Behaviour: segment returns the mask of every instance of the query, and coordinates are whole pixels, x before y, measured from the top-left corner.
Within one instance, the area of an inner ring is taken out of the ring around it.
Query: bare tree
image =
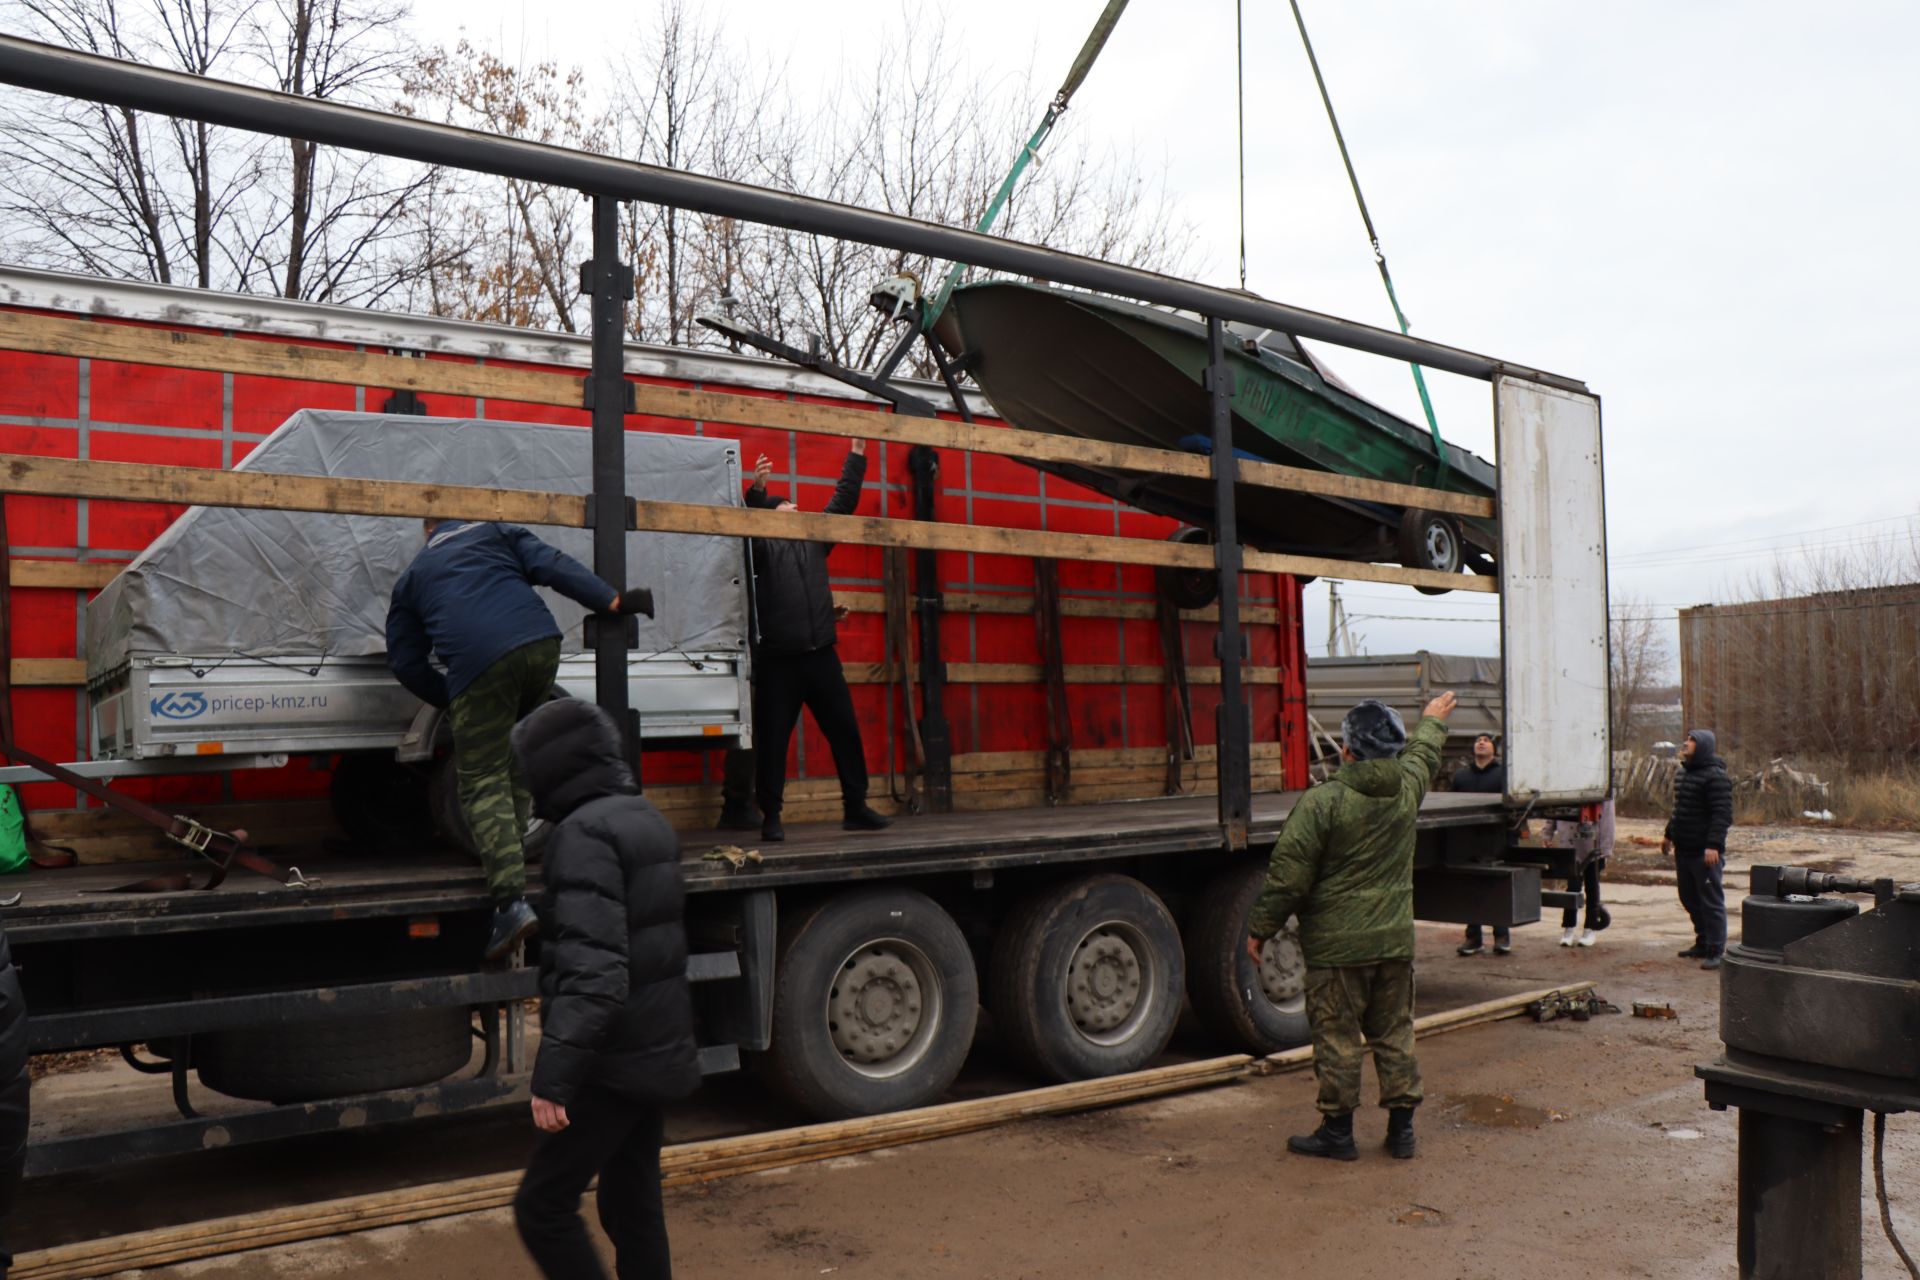
[[[437,175],[431,189],[413,202],[411,221],[420,258],[420,288],[433,313],[517,326],[578,331],[583,312],[578,295],[577,262],[586,258],[585,201],[574,191],[520,180],[446,171]],[[463,40],[451,51],[436,49],[422,56],[408,74],[406,86],[411,111],[451,123],[540,142],[588,150],[603,150],[608,130],[607,117],[588,102],[584,73],[547,62],[521,67]]]
[[[1610,667],[1611,739],[1616,747],[1633,747],[1636,735],[1635,712],[1644,695],[1668,681],[1672,658],[1664,626],[1652,606],[1637,597],[1630,596],[1613,600],[1610,616]]]

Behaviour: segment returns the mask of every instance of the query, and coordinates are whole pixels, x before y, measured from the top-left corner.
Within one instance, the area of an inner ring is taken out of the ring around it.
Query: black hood
[[[1687,736],[1696,743],[1695,754],[1685,762],[1685,767],[1692,769],[1706,768],[1719,763],[1717,755],[1717,736],[1712,730],[1698,729],[1690,732]]]
[[[611,719],[593,703],[567,697],[547,703],[522,720],[511,733],[512,748],[532,798],[536,816],[555,823],[589,801],[606,796],[637,794],[639,790],[622,756],[620,738]]]

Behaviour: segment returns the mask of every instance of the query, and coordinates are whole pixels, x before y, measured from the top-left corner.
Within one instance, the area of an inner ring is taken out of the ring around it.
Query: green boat
[[[947,347],[965,352],[963,365],[1007,421],[1027,429],[1149,447],[1211,453],[1209,398],[1202,382],[1208,362],[1207,326],[1192,316],[1043,285],[989,280],[956,289],[937,329]],[[1330,373],[1290,335],[1228,324],[1228,352],[1234,375],[1232,440],[1239,457],[1492,498],[1496,488],[1492,463],[1449,444],[1443,470],[1430,432],[1365,400]],[[1240,486],[1236,504],[1242,540],[1266,551],[1492,573],[1497,531],[1490,520],[1466,520],[1403,507]],[[1213,523],[1210,481],[1049,464],[1035,464],[1132,505],[1205,529]]]

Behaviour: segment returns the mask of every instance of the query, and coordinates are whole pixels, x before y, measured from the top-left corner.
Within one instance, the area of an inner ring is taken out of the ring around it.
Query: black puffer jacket
[[[1727,836],[1733,820],[1732,785],[1723,761],[1716,755],[1717,739],[1711,731],[1697,730],[1688,735],[1697,743],[1694,754],[1683,762],[1683,768],[1676,780],[1673,813],[1664,833],[1678,851],[1690,853],[1711,849],[1725,853]]]
[[[1474,762],[1470,761],[1451,776],[1451,791],[1463,793],[1477,793],[1504,794],[1506,785],[1505,764],[1497,760],[1483,769]]]
[[[773,539],[752,539],[757,649],[769,655],[792,655],[816,652],[835,643],[837,631],[826,563],[833,544]],[[857,507],[866,469],[866,456],[849,452],[842,473],[824,512],[831,515],[851,514]],[[763,489],[748,489],[746,505],[772,509],[781,501]]]
[[[656,808],[638,794],[611,721],[591,703],[563,698],[540,707],[513,730],[513,746],[539,815],[556,825],[545,858],[541,953],[542,1037],[532,1081],[534,1095],[566,1106],[589,1085],[635,1101],[657,1104],[689,1095],[699,1083],[682,915],[684,898],[677,836]]]

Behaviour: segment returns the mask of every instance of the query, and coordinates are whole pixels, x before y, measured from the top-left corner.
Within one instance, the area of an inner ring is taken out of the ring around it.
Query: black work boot
[[[521,897],[496,907],[483,954],[486,961],[498,961],[504,959],[538,930],[538,919],[530,905]]]
[[[748,805],[737,807],[728,805],[723,807],[717,823],[719,829],[727,831],[750,831],[758,829],[762,823],[762,817],[756,806]]]
[[[1289,1137],[1287,1145],[1289,1151],[1299,1154],[1351,1161],[1359,1159],[1352,1133],[1352,1112],[1336,1115],[1324,1115],[1320,1127],[1310,1135]]]
[[[855,804],[849,804],[844,807],[843,829],[849,831],[875,831],[884,829],[891,825],[891,820],[875,811],[863,801]]]
[[[1684,959],[1703,959],[1709,954],[1707,948],[1701,943],[1697,941],[1691,946],[1676,953],[1678,957]]]
[[[761,827],[761,837],[764,842],[782,842],[785,838],[784,828],[782,824],[779,810],[765,811]]]
[[[1390,1109],[1385,1146],[1390,1155],[1398,1159],[1412,1159],[1416,1153],[1416,1143],[1413,1125],[1414,1110],[1410,1107]]]

